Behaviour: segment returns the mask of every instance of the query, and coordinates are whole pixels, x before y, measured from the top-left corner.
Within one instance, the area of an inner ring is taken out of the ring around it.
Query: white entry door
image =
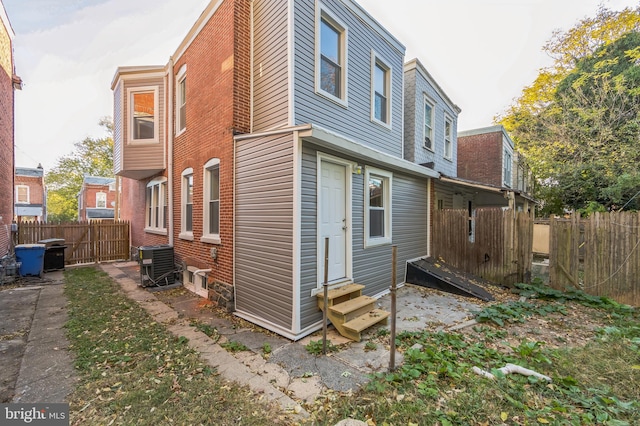
[[[326,161],[321,161],[321,175],[319,204],[319,235],[321,240],[318,245],[320,250],[318,254],[320,270],[319,272],[320,282],[324,281],[325,238],[329,236],[328,282],[334,282],[347,279],[347,232],[350,232],[347,214],[346,172],[347,174],[347,166]]]

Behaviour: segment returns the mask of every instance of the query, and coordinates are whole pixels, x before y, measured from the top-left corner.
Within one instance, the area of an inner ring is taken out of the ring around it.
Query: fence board
[[[32,244],[44,239],[61,238],[65,240],[65,264],[100,263],[98,262],[129,259],[129,239],[130,227],[129,222],[124,221],[106,222],[84,222],[58,223],[54,224],[41,222],[25,222],[19,224],[18,233],[18,244]]]
[[[555,288],[562,289],[573,286],[593,295],[610,297],[618,302],[640,307],[640,213],[634,212],[593,213],[589,219],[581,219],[577,216],[569,220],[561,220],[551,219],[550,224],[550,285]]]
[[[441,258],[450,264],[469,273],[503,285],[512,285],[517,282],[526,282],[530,281],[532,252],[533,222],[527,213],[492,208],[476,209],[473,217],[469,218],[467,210],[444,209],[434,212],[433,218],[432,255]]]

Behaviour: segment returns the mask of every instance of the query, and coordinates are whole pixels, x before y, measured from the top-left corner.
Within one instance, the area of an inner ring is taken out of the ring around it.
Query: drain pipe
[[[167,197],[168,211],[168,244],[173,247],[174,243],[174,219],[173,196],[173,144],[174,140],[173,111],[173,91],[174,69],[174,61],[172,55],[169,60],[168,69],[168,96],[167,109],[168,123],[167,128],[168,138],[167,149],[168,153],[167,157],[168,181],[167,189],[168,191]]]

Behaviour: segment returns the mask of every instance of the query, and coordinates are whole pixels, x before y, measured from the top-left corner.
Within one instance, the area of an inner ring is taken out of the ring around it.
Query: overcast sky
[[[16,166],[36,167],[39,162],[47,169],[54,167],[58,158],[73,151],[73,144],[87,137],[102,137],[104,133],[97,123],[102,116],[113,116],[113,102],[110,84],[117,67],[129,65],[164,65],[210,0],[2,0],[16,35],[14,42],[17,74],[24,80],[24,89],[16,93]],[[550,59],[540,50],[555,29],[569,29],[581,18],[595,15],[599,3],[615,10],[638,5],[637,0],[357,0],[364,8],[406,46],[406,61],[417,56],[461,111],[457,130],[464,130],[492,125],[494,117],[503,112],[536,77],[539,69],[550,64]]]

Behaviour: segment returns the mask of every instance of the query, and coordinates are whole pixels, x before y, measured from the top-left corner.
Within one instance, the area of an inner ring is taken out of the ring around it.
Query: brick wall
[[[211,268],[210,285],[213,289],[213,282],[229,284],[233,283],[233,133],[249,132],[249,112],[249,5],[247,0],[236,0],[223,3],[176,64],[174,68],[176,74],[183,64],[187,64],[187,77],[186,130],[174,139],[174,151],[174,243],[177,259],[202,268]],[[220,232],[221,244],[200,243],[200,238],[203,234],[203,184],[205,163],[212,158],[220,159]],[[188,168],[193,168],[193,241],[179,238],[181,227],[181,173]],[[217,250],[217,261],[212,260],[211,251],[214,246]]]
[[[15,186],[20,185],[25,185],[29,187],[29,204],[44,204],[44,197],[43,178],[41,177],[24,176],[16,175],[14,179],[15,179]],[[15,188],[14,190],[14,196],[15,194]]]
[[[465,136],[458,136],[458,177],[461,178],[483,183],[502,187],[502,131],[482,134]]]
[[[145,208],[145,195],[147,180],[141,181],[122,177],[121,182],[120,219],[131,222],[130,236],[131,234],[131,246],[135,247],[155,245],[168,244],[168,236],[149,233],[144,231],[146,217]]]
[[[8,252],[8,228],[13,219],[14,193],[14,92],[12,84],[12,76],[10,72],[12,68],[12,51],[11,42],[4,24],[0,20],[0,56],[3,62],[7,61],[9,65],[0,67],[0,257]],[[9,72],[5,69],[9,67]]]

